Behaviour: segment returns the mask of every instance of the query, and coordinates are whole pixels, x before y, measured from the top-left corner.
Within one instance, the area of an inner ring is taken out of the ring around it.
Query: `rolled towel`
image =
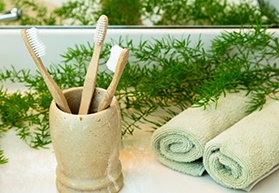
[[[170,168],[178,171],[184,173],[195,176],[201,176],[205,170],[203,165],[202,158],[204,152],[205,144],[210,140],[228,128],[247,115],[248,102],[250,99],[244,91],[236,93],[231,93],[227,92],[225,96],[220,96],[217,106],[212,102],[205,110],[203,107],[193,108],[188,108],[173,118],[164,125],[155,131],[152,137],[152,144],[155,154],[160,162]]]
[[[261,111],[255,111],[210,141],[206,146],[204,156],[204,164],[207,171],[214,180],[224,186],[235,189],[242,189],[248,191],[250,191],[255,184],[278,168],[279,160],[279,101],[273,100],[270,99],[265,105]]]

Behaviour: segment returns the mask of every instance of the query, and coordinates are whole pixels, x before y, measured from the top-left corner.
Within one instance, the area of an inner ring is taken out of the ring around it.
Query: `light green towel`
[[[210,141],[206,146],[204,156],[204,164],[207,171],[214,180],[224,186],[235,189],[242,189],[248,191],[259,181],[277,169],[279,162],[279,101],[273,100],[270,99],[261,111],[255,111]]]
[[[204,151],[205,144],[214,137],[222,132],[247,115],[247,110],[249,98],[245,92],[233,93],[226,92],[226,97],[220,96],[217,107],[213,103],[205,109],[203,107],[195,108],[189,108],[179,114],[173,118],[167,123],[155,131],[152,137],[152,144],[155,154],[160,162],[172,169],[194,176],[201,176],[205,170],[202,162],[202,158]]]

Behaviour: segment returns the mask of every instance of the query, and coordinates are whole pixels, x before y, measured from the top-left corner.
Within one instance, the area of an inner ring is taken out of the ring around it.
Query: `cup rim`
[[[60,109],[57,104],[56,104],[54,100],[51,101],[50,108],[54,108],[55,106],[55,110],[63,114],[65,114],[73,116],[77,116],[81,117],[82,116],[84,117],[97,115],[97,114],[99,115],[103,113],[105,113],[113,108],[117,105],[117,100],[115,96],[114,96],[111,103],[113,105],[111,105],[107,108],[101,111],[88,114],[78,114],[68,113]],[[75,90],[80,90],[84,88],[82,87],[71,87],[73,88],[69,88],[64,90],[63,91],[64,94],[68,92],[71,92]],[[106,91],[106,89],[98,87],[96,87],[95,90],[99,90]]]

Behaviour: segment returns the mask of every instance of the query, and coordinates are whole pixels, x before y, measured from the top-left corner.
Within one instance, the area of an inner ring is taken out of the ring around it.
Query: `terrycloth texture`
[[[256,111],[246,117],[210,141],[206,146],[204,156],[204,164],[207,171],[214,180],[224,186],[235,189],[242,189],[248,191],[259,181],[271,173],[278,168],[279,160],[279,101],[273,100],[270,99],[261,111]]]
[[[205,109],[203,107],[197,108],[189,108],[179,114],[173,118],[167,123],[155,131],[152,137],[152,144],[155,154],[160,162],[172,169],[194,176],[201,176],[205,170],[202,161],[202,157],[204,152],[205,144],[214,137],[222,132],[247,115],[247,109],[249,98],[243,91],[239,93],[226,93],[226,97],[220,96],[217,107],[213,103]]]

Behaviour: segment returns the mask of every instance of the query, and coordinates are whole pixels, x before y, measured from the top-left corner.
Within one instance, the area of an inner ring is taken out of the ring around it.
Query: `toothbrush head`
[[[46,53],[46,47],[42,41],[40,39],[38,34],[38,30],[36,28],[32,27],[33,28],[28,29],[25,31],[26,35],[27,38],[33,51],[38,58],[39,56],[39,58],[45,55]]]
[[[121,46],[115,45],[110,49],[110,57],[106,64],[109,70],[112,70],[110,71],[115,72],[116,67],[118,62],[119,56],[120,58],[121,53],[123,50],[123,48],[119,47]]]
[[[106,15],[101,15],[97,22],[95,35],[94,36],[94,42],[100,45],[101,44],[103,43],[106,35],[108,24],[108,19]]]

